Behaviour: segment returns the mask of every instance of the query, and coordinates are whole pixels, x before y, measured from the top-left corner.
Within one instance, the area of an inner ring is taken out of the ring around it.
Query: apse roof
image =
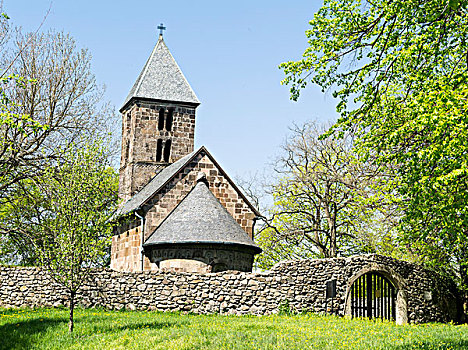
[[[192,89],[166,45],[161,34],[149,58],[127,97],[121,109],[122,110],[132,98],[136,98],[167,101],[182,102],[198,105],[200,102]]]
[[[191,191],[154,231],[144,244],[146,246],[165,244],[199,243],[220,244],[230,244],[248,246],[261,253],[261,250],[246,233],[237,222],[229,213],[209,189],[206,183],[201,179]]]

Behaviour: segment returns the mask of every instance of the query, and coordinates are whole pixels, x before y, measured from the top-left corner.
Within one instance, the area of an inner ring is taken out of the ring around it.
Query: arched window
[[[173,116],[174,109],[172,108],[170,108],[166,117],[166,127],[165,127],[167,131],[171,131],[172,130]]]
[[[162,151],[162,139],[158,139],[157,143],[156,156],[156,160],[157,162],[161,161]]]
[[[165,162],[169,162],[170,152],[171,145],[171,141],[170,139],[165,142],[164,155],[164,160]]]
[[[158,125],[158,130],[163,130],[164,128],[164,114],[165,110],[164,108],[160,108],[159,110]]]

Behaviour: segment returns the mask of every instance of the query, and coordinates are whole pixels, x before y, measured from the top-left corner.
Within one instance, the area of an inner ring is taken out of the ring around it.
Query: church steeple
[[[163,36],[159,34],[159,39],[139,76],[128,95],[121,110],[122,111],[132,99],[138,99],[160,101],[167,101],[191,104],[197,107],[200,103],[198,99],[163,40]]]
[[[161,34],[151,54],[128,95],[120,111],[122,115],[122,151],[120,171],[120,185],[119,192],[121,197],[127,200],[142,188],[149,180],[166,166],[193,151],[194,147],[195,110],[200,103],[198,99],[166,45]]]

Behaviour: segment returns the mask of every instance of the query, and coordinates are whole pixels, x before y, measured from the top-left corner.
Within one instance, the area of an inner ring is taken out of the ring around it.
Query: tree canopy
[[[111,160],[117,153],[117,140],[111,134],[116,124],[117,119],[113,108],[103,100],[103,89],[97,83],[91,68],[91,55],[87,50],[77,48],[75,41],[69,34],[54,31],[25,33],[19,28],[13,30],[8,24],[8,16],[4,15],[0,21],[0,71],[2,75],[0,83],[0,232],[0,260],[6,263],[34,264],[36,256],[22,232],[25,226],[14,227],[8,218],[15,213],[10,212],[24,190],[30,187],[43,177],[45,171],[52,165],[57,166],[65,162],[63,150],[72,147],[78,148],[81,141],[84,148],[90,139],[99,139],[106,144],[107,155]],[[35,210],[31,201],[29,211]]]
[[[69,34],[54,31],[25,33],[19,28],[13,30],[8,24],[8,16],[4,15],[0,24],[0,63],[1,81],[0,92],[2,112],[0,122],[0,202],[9,196],[9,191],[16,182],[40,174],[42,167],[48,162],[60,158],[60,147],[82,140],[84,136],[95,136],[107,141],[113,141],[112,147],[108,148],[109,156],[116,154],[116,142],[109,137],[110,132],[114,130],[117,119],[112,107],[103,100],[103,89],[97,84],[91,68],[91,56],[87,50],[77,48],[75,41]]]
[[[463,286],[468,288],[467,221],[467,164],[468,140],[467,136],[468,118],[468,0],[344,0],[340,1],[326,0],[310,22],[311,27],[306,33],[309,45],[301,60],[282,63],[286,77],[283,82],[291,85],[291,99],[298,99],[301,90],[309,83],[320,86],[324,91],[330,89],[338,100],[337,109],[341,117],[328,134],[336,136],[345,131],[354,132],[357,151],[389,174],[389,181],[399,194],[399,202],[404,214],[401,221],[400,239],[413,258],[457,273]]]
[[[264,226],[256,233],[257,241],[265,252],[256,259],[260,268],[267,268],[282,259],[289,259],[313,257],[325,258],[350,255],[365,252],[381,252],[393,232],[388,207],[376,205],[374,198],[376,190],[381,185],[382,177],[377,167],[369,163],[360,162],[349,136],[341,139],[320,139],[320,135],[328,129],[324,126],[311,121],[301,126],[295,126],[283,147],[283,154],[276,160],[274,169],[277,176],[268,187],[273,198],[273,204],[268,213],[263,219]]]

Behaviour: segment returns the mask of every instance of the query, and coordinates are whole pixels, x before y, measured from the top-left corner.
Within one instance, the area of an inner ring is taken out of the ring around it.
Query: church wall
[[[138,221],[134,220],[129,222],[120,228],[121,233],[117,232],[112,238],[111,249],[111,269],[122,271],[137,271],[141,270],[140,254],[141,240],[141,227]]]
[[[414,264],[376,255],[364,255],[346,258],[293,260],[281,262],[268,271],[260,273],[252,273],[229,271],[216,273],[134,272],[119,272],[108,269],[93,270],[89,279],[78,295],[78,302],[84,307],[102,307],[113,310],[127,309],[194,312],[199,314],[214,313],[244,315],[242,314],[264,315],[277,313],[280,306],[288,305],[292,311],[303,311],[341,315],[346,315],[346,302],[352,280],[365,271],[385,271],[398,282],[398,294],[404,296],[404,306],[400,320],[412,323],[433,322],[444,322],[461,320],[460,302],[455,285],[452,281]],[[42,269],[31,267],[0,267],[0,307],[15,307],[68,306],[67,294]],[[336,280],[336,297],[326,299],[326,284],[332,280]]]
[[[160,262],[160,270],[164,272],[168,271],[171,272],[189,272],[204,273],[211,272],[211,266],[204,263],[200,261],[183,259],[172,259],[168,260]]]
[[[251,248],[240,246],[231,246],[220,244],[211,244],[207,243],[199,244],[190,244],[188,243],[175,246],[171,244],[161,245],[154,247],[146,247],[145,252],[152,262],[159,263],[160,269],[164,271],[185,272],[217,272],[229,270],[233,270],[247,272],[251,272],[253,267],[255,251]]]
[[[122,199],[126,201],[130,198],[132,192],[131,183],[132,173],[133,167],[131,166],[132,158],[132,152],[134,137],[134,131],[132,128],[132,109],[129,109],[122,113],[122,129],[121,152],[121,156],[119,176],[119,195]],[[133,116],[135,115],[133,112]]]
[[[171,153],[171,162],[174,162],[188,154],[194,151],[194,144],[195,122],[195,109],[186,107],[175,107],[174,113],[173,130],[173,141]]]

